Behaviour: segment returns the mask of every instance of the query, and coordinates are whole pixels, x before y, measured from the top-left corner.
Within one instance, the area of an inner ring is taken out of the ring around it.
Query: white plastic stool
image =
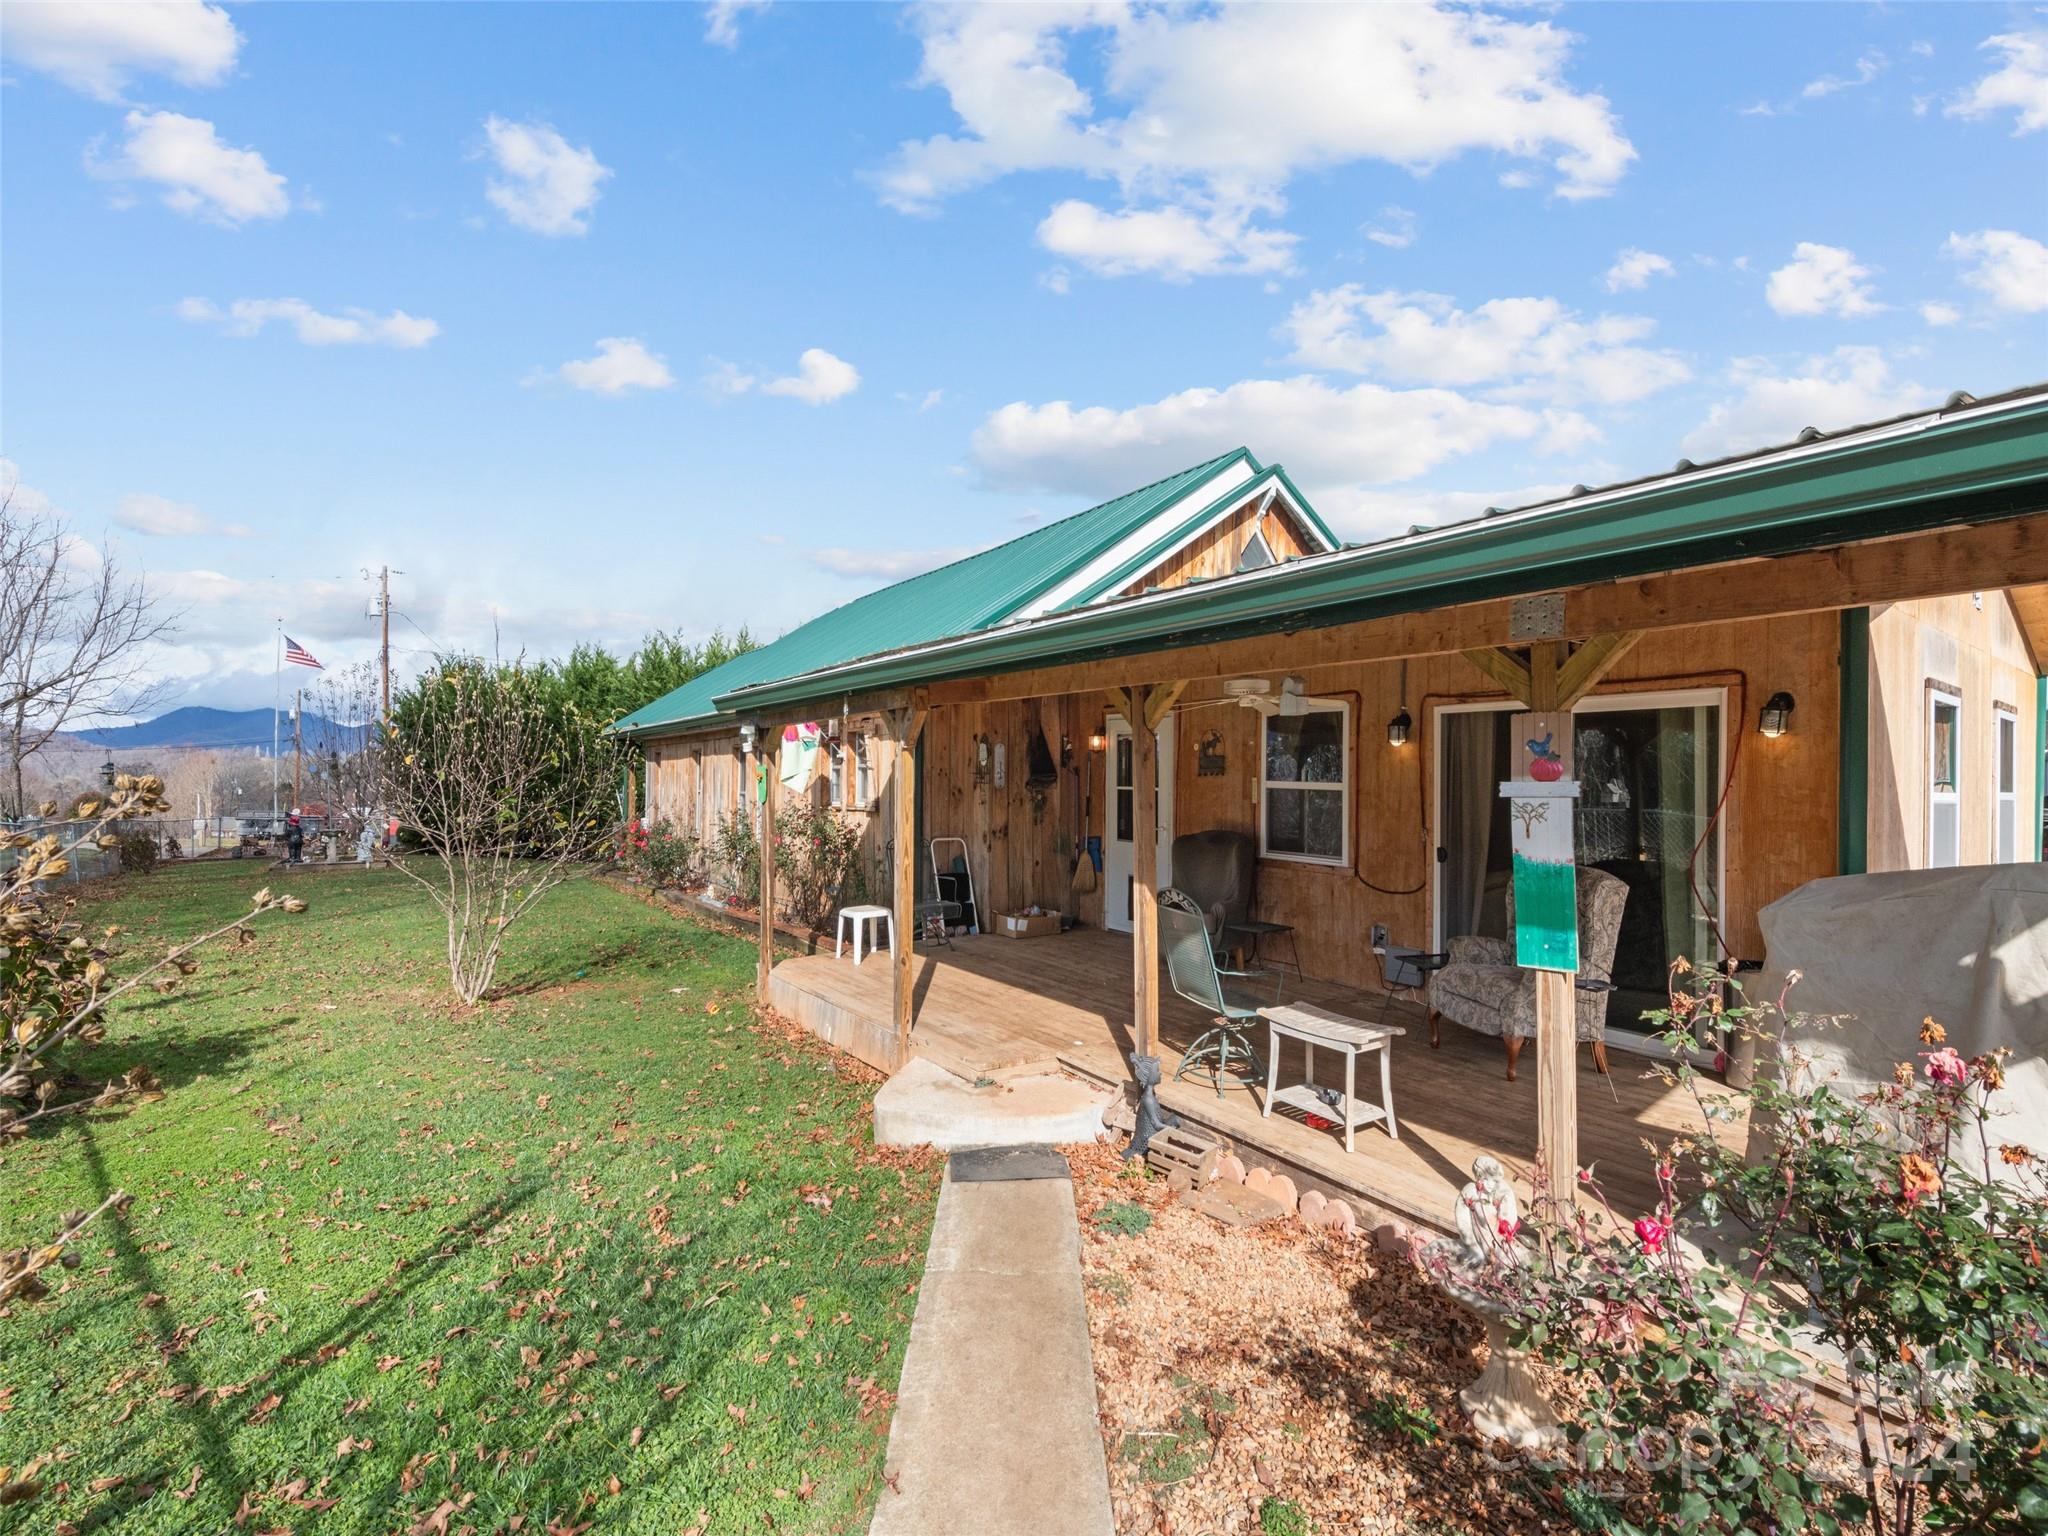
[[[849,920],[852,924],[854,963],[859,966],[863,957],[863,938],[869,934],[869,925],[877,920],[887,924],[888,949],[892,956],[894,951],[893,909],[878,905],[855,905],[840,909],[838,917],[838,927],[835,939],[835,958],[842,956]],[[867,947],[869,953],[877,946],[870,942]]]

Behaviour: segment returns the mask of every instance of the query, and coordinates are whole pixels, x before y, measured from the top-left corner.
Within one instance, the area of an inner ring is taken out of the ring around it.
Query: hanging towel
[[[785,789],[798,793],[806,788],[814,775],[821,733],[817,722],[784,727],[780,766],[780,781]]]

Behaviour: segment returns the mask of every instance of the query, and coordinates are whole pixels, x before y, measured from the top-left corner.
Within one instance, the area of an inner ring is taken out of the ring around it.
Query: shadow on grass
[[[212,1495],[235,1501],[252,1490],[231,1442],[235,1428],[250,1412],[246,1402],[229,1409],[212,1406],[186,1351],[211,1319],[196,1323],[188,1333],[147,1249],[138,1242],[125,1217],[109,1215],[104,1234],[119,1271],[133,1289],[136,1302],[149,1295],[167,1297],[160,1304],[140,1308],[156,1350],[177,1382],[172,1400],[189,1431],[196,1457]],[[429,1263],[457,1256],[482,1234],[537,1197],[542,1181],[530,1174],[508,1183],[495,1197],[477,1202],[441,1232],[438,1239],[395,1261],[386,1278],[351,1305],[347,1315],[310,1339],[294,1340],[295,1354],[284,1358],[281,1369],[257,1376],[250,1384],[288,1399],[294,1386],[323,1364],[322,1351],[337,1352],[394,1315],[414,1288],[439,1274]],[[124,1517],[135,1503],[122,1495],[140,1481],[164,1490],[174,1477],[172,1447],[158,1443],[147,1446],[161,1464],[123,1484],[71,1529],[84,1536]],[[96,1204],[114,1191],[96,1139],[89,1124],[82,1128],[82,1154],[92,1182]],[[152,1431],[153,1426],[137,1425],[136,1432],[106,1456],[111,1464]]]
[[[636,941],[623,941],[595,947],[580,955],[549,955],[536,958],[514,973],[514,980],[496,982],[488,996],[494,1001],[526,996],[586,979],[602,978],[621,963],[641,956],[641,945]]]

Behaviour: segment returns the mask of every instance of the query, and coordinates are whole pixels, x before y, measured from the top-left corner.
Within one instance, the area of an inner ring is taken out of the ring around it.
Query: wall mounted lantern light
[[[1758,729],[1760,734],[1767,738],[1775,738],[1783,735],[1789,731],[1791,718],[1795,705],[1794,697],[1788,692],[1779,691],[1772,694],[1760,711]]]
[[[1412,718],[1404,706],[1388,723],[1387,734],[1389,745],[1397,748],[1407,745],[1411,739]]]
[[[1102,730],[1098,729],[1090,733],[1088,740],[1088,750],[1093,753],[1100,753],[1106,749],[1106,737]]]

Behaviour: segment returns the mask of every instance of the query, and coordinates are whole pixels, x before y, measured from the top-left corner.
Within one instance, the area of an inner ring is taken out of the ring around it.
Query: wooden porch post
[[[917,777],[916,746],[928,713],[920,697],[906,709],[890,712],[896,740],[895,766],[892,771],[893,817],[893,929],[895,944],[892,985],[894,1019],[901,1057],[908,1060],[913,1021],[916,864],[915,834]]]
[[[1131,733],[1133,752],[1133,1031],[1137,1054],[1150,1056],[1158,1053],[1158,925],[1156,900],[1158,816],[1157,738],[1148,707],[1149,689],[1140,683],[1129,688],[1130,711],[1126,717]]]
[[[774,965],[775,841],[775,815],[779,788],[778,765],[781,727],[762,727],[757,737],[755,764],[764,775],[765,796],[759,803],[759,857],[760,863],[758,960],[757,965],[757,1001],[765,1007],[770,1001],[770,977]],[[755,792],[751,783],[745,787],[748,794]]]

